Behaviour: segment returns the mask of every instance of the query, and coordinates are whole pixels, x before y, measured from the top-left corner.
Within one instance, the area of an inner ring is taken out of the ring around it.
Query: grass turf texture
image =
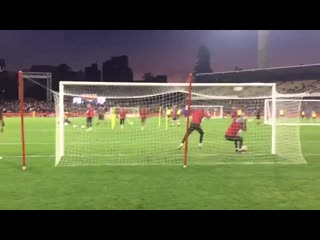
[[[119,129],[118,122],[115,130],[111,130],[108,125],[94,126],[94,131],[86,133],[85,129],[66,127],[66,146],[70,145],[68,149],[77,141],[82,142],[88,134],[91,141],[99,142],[101,131],[115,140],[104,144],[96,144],[90,147],[77,144],[75,151],[87,152],[88,156],[69,158],[70,165],[82,165],[73,167],[54,167],[55,141],[55,119],[45,118],[26,118],[26,127],[27,171],[21,171],[21,152],[19,119],[7,118],[5,132],[0,134],[0,166],[0,209],[320,209],[320,164],[319,160],[320,154],[319,144],[320,126],[301,126],[302,149],[308,164],[294,164],[282,165],[276,163],[277,159],[267,159],[275,164],[254,164],[261,159],[250,159],[250,150],[253,146],[250,142],[248,155],[241,155],[241,160],[233,155],[222,158],[226,162],[245,161],[249,158],[253,164],[224,164],[210,165],[222,161],[215,156],[202,156],[197,148],[198,134],[194,133],[190,138],[190,165],[186,169],[182,168],[183,151],[176,150],[185,130],[184,122],[180,127],[173,127],[168,130],[158,129],[157,120],[147,121],[146,129],[142,132],[138,121],[132,125],[126,124],[125,129]],[[86,166],[84,165],[103,161],[107,157],[90,155],[98,152],[109,153],[112,157],[107,163],[114,163],[112,159],[126,159],[125,164],[130,160],[140,164],[149,163],[153,156],[157,163],[166,162],[162,165],[108,166]],[[204,121],[205,138],[202,153],[212,153],[213,147],[207,147],[212,136]],[[224,141],[221,135],[222,144],[218,153],[233,153],[233,143]],[[214,125],[223,132],[229,123],[219,118]],[[127,153],[131,156],[116,156],[116,147]],[[131,155],[142,150],[147,159],[131,159],[142,155]],[[156,141],[147,138],[152,134],[163,138]],[[73,119],[78,124],[84,124],[84,119]],[[128,137],[130,130],[135,139]],[[119,147],[119,141],[125,142]],[[265,130],[266,137],[269,130]],[[166,134],[171,135],[169,140]],[[264,129],[269,127],[261,125]],[[158,150],[153,149],[158,145]]]

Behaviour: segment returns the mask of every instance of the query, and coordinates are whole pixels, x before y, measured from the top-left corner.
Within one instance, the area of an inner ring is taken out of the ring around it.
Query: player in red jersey
[[[86,114],[87,120],[87,131],[93,130],[92,129],[92,121],[95,114],[94,108],[89,104],[87,106],[87,110],[85,114]]]
[[[242,131],[246,131],[247,129],[246,125],[246,121],[243,117],[239,116],[235,116],[233,119],[233,121],[229,127],[228,128],[225,134],[225,139],[229,141],[234,141],[236,152],[240,152],[241,153],[245,151],[246,150],[242,149],[243,145],[243,137],[239,135]]]
[[[141,130],[142,129],[143,131],[146,123],[147,113],[147,112],[146,108],[142,107],[143,108],[140,108],[139,112],[141,120],[142,126]]]
[[[176,126],[180,126],[180,123],[178,117],[178,108],[175,104],[172,108],[171,113],[172,123],[171,121],[171,126],[178,125]]]
[[[122,129],[124,127],[124,123],[126,118],[126,112],[125,108],[121,107],[123,108],[120,108],[119,114],[120,118],[120,125]]]
[[[188,129],[187,133],[184,137],[181,143],[178,148],[178,150],[182,148],[183,147],[187,137],[195,130],[196,131],[200,134],[199,144],[199,148],[202,148],[202,144],[204,133],[201,127],[201,124],[202,120],[204,117],[209,118],[211,117],[210,113],[208,111],[204,111],[204,109],[194,109],[196,110],[192,111],[192,120],[189,128]]]
[[[0,110],[0,122],[1,132],[5,131],[4,130],[5,125],[4,118],[2,112],[2,110]]]

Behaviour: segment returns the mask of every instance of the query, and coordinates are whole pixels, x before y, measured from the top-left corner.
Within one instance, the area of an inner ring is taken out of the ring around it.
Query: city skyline
[[[114,56],[129,55],[129,66],[133,69],[134,79],[140,79],[144,73],[151,72],[155,75],[162,74],[168,75],[169,82],[181,82],[189,72],[193,70],[196,60],[197,50],[202,44],[209,48],[211,56],[211,65],[214,72],[228,71],[232,70],[237,66],[243,69],[257,68],[257,31],[253,30],[237,31],[221,30],[217,31],[191,30],[111,30],[58,30],[0,30],[0,58],[6,59],[7,70],[16,71],[25,68],[29,68],[33,65],[57,65],[63,63],[67,64],[75,71],[83,70],[93,63],[98,63],[101,71],[102,63]],[[276,30],[271,32],[269,52],[269,63],[271,67],[318,63],[320,62],[320,31],[310,30],[285,30]]]

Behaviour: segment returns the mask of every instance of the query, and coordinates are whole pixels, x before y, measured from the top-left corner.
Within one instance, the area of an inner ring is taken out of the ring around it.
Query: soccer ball
[[[243,89],[243,87],[237,86],[239,87],[234,87],[233,90],[236,91],[242,91]]]
[[[76,128],[77,126],[78,125],[73,125],[73,128]]]
[[[247,146],[245,146],[243,145],[241,149],[241,151],[247,151],[248,150]]]
[[[81,127],[82,129],[86,127],[84,126],[83,124]]]
[[[68,126],[68,123],[66,122],[63,124],[66,126]]]

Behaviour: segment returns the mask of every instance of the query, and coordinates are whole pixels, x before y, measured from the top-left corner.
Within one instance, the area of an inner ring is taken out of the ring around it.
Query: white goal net
[[[138,83],[71,82],[60,82],[60,91],[59,96],[55,96],[57,116],[56,153],[56,165],[63,166],[106,165],[183,165],[184,150],[177,149],[186,132],[186,119],[189,87],[187,83],[176,84]],[[304,161],[298,149],[280,147],[290,145],[294,139],[287,139],[283,142],[277,140],[276,110],[269,109],[271,116],[275,120],[266,125],[255,117],[261,110],[261,118],[263,118],[266,99],[271,99],[271,104],[275,103],[276,97],[275,84],[253,83],[245,84],[217,83],[215,84],[193,84],[191,94],[191,110],[204,107],[209,109],[213,118],[209,121],[203,120],[201,126],[204,132],[202,149],[198,149],[199,135],[195,130],[189,137],[188,152],[188,164],[245,164],[300,163]],[[234,144],[225,138],[226,131],[232,122],[234,113],[242,117],[247,122],[247,130],[239,133],[243,139],[243,144],[249,149],[244,153],[240,154],[235,152]],[[94,112],[91,126],[87,126],[86,115],[89,103]],[[110,117],[99,119],[99,111],[109,113]],[[180,124],[168,124],[169,118],[178,119]],[[175,109],[175,114],[165,114],[167,109]],[[121,109],[126,114],[120,114]],[[202,98],[201,103],[196,99]]]
[[[276,103],[276,123],[279,125],[294,125],[298,126],[307,125],[320,125],[320,99],[314,99],[299,97],[291,97],[289,98],[277,98]],[[272,107],[271,106],[272,101],[268,98],[265,102],[266,109],[265,107],[265,124],[271,124],[272,117],[271,112]]]

